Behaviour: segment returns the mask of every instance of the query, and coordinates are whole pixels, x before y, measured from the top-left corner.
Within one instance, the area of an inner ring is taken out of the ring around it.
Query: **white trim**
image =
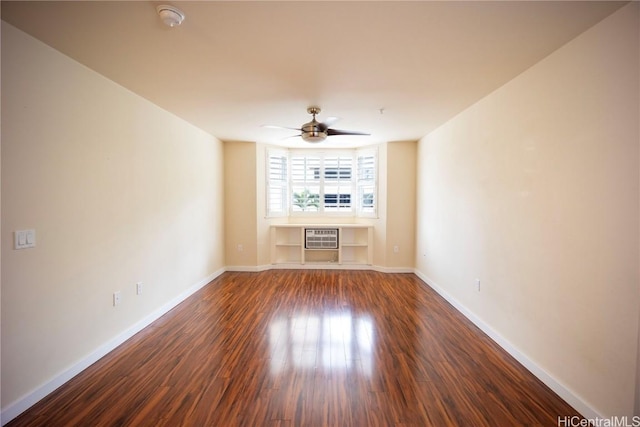
[[[226,267],[225,271],[234,272],[260,272],[265,271],[271,269],[272,265],[262,265],[260,266],[230,266]]]
[[[43,384],[3,408],[0,414],[0,419],[3,426],[80,373],[85,369],[100,359],[179,304],[226,271],[222,268],[201,280],[139,321],[106,342],[84,357]]]
[[[376,266],[372,266],[371,269],[372,270],[379,272],[391,274],[395,274],[414,273],[415,269],[412,267],[388,267]]]
[[[586,402],[576,393],[568,387],[560,382],[531,359],[479,317],[424,274],[415,268],[414,273],[423,281],[446,300],[462,314],[479,328],[522,365],[587,419],[605,418],[605,416],[598,412]]]
[[[295,263],[279,263],[268,266],[268,269],[278,270],[279,269],[306,270],[373,270],[372,266],[364,264],[350,264],[326,263],[318,263],[310,262],[305,264]]]
[[[362,264],[353,264],[345,263],[341,264],[335,263],[316,263],[310,262],[305,264],[297,263],[279,263],[257,267],[258,270],[254,266],[252,270],[250,270],[248,266],[247,269],[240,269],[244,267],[228,267],[226,271],[255,271],[276,270],[280,269],[311,270],[317,269],[330,270],[368,270],[391,274],[415,273],[415,269],[412,267],[386,267],[374,265]]]

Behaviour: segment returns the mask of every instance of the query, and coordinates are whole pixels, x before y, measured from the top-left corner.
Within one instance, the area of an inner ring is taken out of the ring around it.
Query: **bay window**
[[[267,152],[267,216],[305,215],[320,215],[375,216],[377,205],[377,153],[376,149],[360,150],[321,151],[272,149]]]

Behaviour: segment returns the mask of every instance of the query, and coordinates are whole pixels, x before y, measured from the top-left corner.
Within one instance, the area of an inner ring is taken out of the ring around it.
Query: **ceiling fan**
[[[316,115],[320,113],[321,109],[315,106],[307,107],[307,112],[313,116],[312,120],[298,128],[275,126],[265,126],[263,127],[273,128],[297,130],[302,134],[294,136],[301,136],[304,141],[312,143],[317,143],[325,140],[328,136],[349,135],[371,135],[367,133],[341,130],[330,128],[331,125],[340,119],[336,117],[329,117],[323,122],[318,122],[316,119]]]

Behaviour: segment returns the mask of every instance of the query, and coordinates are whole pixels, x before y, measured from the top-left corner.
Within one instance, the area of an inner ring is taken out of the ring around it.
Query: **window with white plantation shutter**
[[[337,155],[327,154],[324,158],[324,189],[323,193],[324,209],[325,212],[353,212],[352,196],[354,193],[354,182],[352,178],[353,162],[353,153]]]
[[[286,151],[270,151],[267,156],[267,172],[268,176],[267,183],[267,216],[284,216],[288,215],[288,154]]]
[[[376,165],[377,154],[376,150],[358,151],[357,158],[357,203],[356,209],[358,216],[376,216],[377,212],[377,163]]]
[[[357,150],[328,150],[324,152],[318,152],[307,150],[270,150],[267,155],[268,161],[267,175],[268,179],[267,199],[269,216],[288,215],[352,215],[375,216],[377,204],[377,171],[376,164],[377,150],[368,150],[364,152]]]
[[[290,177],[291,195],[291,212],[321,212],[320,193],[320,185],[322,180],[320,179],[321,161],[320,155],[293,154],[290,155],[291,161],[291,173]]]

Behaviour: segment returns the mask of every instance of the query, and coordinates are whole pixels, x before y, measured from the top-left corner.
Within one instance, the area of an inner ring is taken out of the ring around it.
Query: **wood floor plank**
[[[558,417],[578,415],[575,411],[413,274],[386,274],[370,271],[278,270],[258,273],[225,273],[7,425],[12,427],[25,426],[332,426],[556,426]]]

